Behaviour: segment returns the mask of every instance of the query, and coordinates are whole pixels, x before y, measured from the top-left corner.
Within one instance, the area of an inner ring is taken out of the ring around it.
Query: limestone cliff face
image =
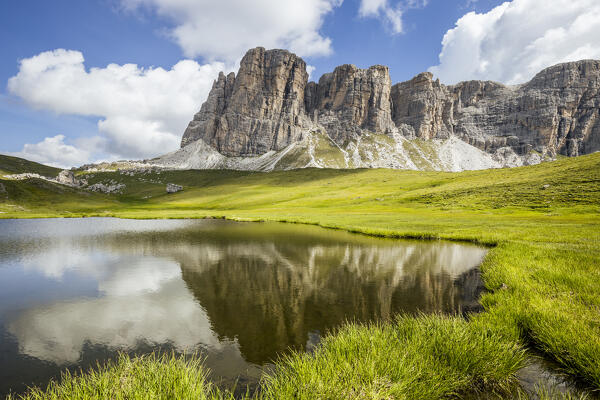
[[[386,135],[394,140],[407,139],[439,140],[458,139],[496,158],[525,157],[536,152],[543,158],[559,154],[575,156],[600,150],[600,61],[588,60],[557,65],[544,70],[527,83],[516,87],[488,81],[469,81],[450,86],[443,85],[429,73],[422,73],[410,80],[392,86],[387,67],[377,65],[364,70],[351,65],[343,65],[322,76],[318,82],[308,82],[305,61],[286,50],[268,50],[257,48],[249,51],[242,60],[238,74],[219,75],[208,98],[187,128],[182,141],[183,147],[200,139],[224,156],[259,156],[271,151],[280,151],[303,140],[310,132],[324,132],[334,144],[340,146],[372,134]]]
[[[224,155],[235,156],[262,154],[270,150],[279,150],[302,137],[303,131],[310,126],[304,107],[304,95],[308,77],[305,62],[295,55],[283,50],[266,51],[260,47],[249,51],[241,61],[238,75],[229,74],[226,78],[222,73],[214,84],[207,100],[186,130],[183,137],[182,146],[201,139]]]
[[[451,105],[446,102],[448,95],[448,90],[437,81],[433,81],[431,73],[427,72],[418,75],[409,81],[394,85],[391,90],[392,118],[396,126],[402,127],[405,136],[414,136],[425,139],[431,139],[435,137],[448,137],[452,132],[452,112]]]
[[[311,84],[311,94],[306,105],[306,109],[314,122],[323,126],[331,138],[338,142],[342,142],[350,137],[360,136],[362,130],[385,133],[390,132],[394,127],[391,117],[391,105],[390,101],[391,81],[388,68],[380,65],[373,66],[368,69],[360,69],[352,65],[343,65],[336,68],[333,73],[326,74],[321,77],[318,84]]]
[[[547,143],[559,153],[570,156],[575,156],[589,153],[600,150],[600,62],[595,59],[558,65],[548,68],[541,72],[522,88],[522,94],[517,97],[517,108],[521,111],[518,122],[536,131],[531,141],[534,146]],[[519,131],[521,138],[527,132]]]
[[[393,121],[402,131],[424,139],[441,138],[453,135],[474,146],[491,153],[503,148],[510,148],[520,155],[534,150],[544,155],[553,156],[560,154],[574,156],[600,150],[600,61],[588,60],[557,65],[543,70],[527,84],[509,87],[495,82],[470,81],[451,86],[443,86],[428,73],[421,74],[409,81],[397,84],[392,89]]]

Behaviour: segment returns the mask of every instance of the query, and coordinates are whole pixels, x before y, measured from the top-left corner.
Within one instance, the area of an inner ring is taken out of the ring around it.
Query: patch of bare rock
[[[166,188],[166,192],[170,194],[179,192],[183,190],[183,187],[180,185],[175,184],[171,183],[167,183]]]
[[[126,186],[125,184],[114,182],[116,181],[112,181],[108,183],[97,183],[89,186],[85,189],[95,192],[99,192],[107,194],[121,194],[125,190]]]
[[[23,173],[4,176],[8,179],[19,180],[38,179],[70,187],[96,192],[108,194],[119,194],[124,192],[126,185],[113,180],[106,182],[100,182],[90,185],[89,184],[87,179],[76,177],[73,171],[69,170],[62,170],[55,179],[35,173]]]

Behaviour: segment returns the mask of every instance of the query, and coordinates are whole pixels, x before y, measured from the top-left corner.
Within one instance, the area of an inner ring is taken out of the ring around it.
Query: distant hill
[[[43,176],[52,177],[56,177],[61,170],[61,169],[44,165],[39,163],[16,157],[4,155],[0,154],[0,175],[27,173],[36,173]]]

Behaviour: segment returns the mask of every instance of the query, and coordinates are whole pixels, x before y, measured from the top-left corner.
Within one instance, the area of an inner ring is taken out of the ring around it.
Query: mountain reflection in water
[[[266,223],[238,223],[222,221],[129,221],[109,219],[0,221],[0,356],[0,395],[10,389],[21,390],[21,386],[44,382],[65,367],[86,366],[97,359],[112,358],[119,351],[139,353],[163,349],[190,352],[201,351],[216,378],[233,379],[240,376],[255,380],[260,374],[260,367],[290,348],[302,350],[315,344],[321,335],[348,320],[367,321],[387,319],[400,312],[462,312],[476,308],[481,285],[478,268],[486,250],[476,246],[452,243],[385,240],[307,226]]]

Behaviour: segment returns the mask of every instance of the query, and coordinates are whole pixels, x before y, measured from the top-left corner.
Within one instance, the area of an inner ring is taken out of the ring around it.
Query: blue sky
[[[393,83],[409,79],[420,72],[430,70],[446,84],[468,79],[493,79],[509,84],[524,82],[540,69],[559,62],[585,58],[600,58],[600,45],[594,38],[600,37],[600,7],[597,0],[514,0],[505,2],[493,0],[251,0],[20,0],[1,2],[0,7],[0,46],[2,53],[0,68],[0,151],[56,165],[67,166],[105,159],[150,157],[175,149],[188,121],[199,108],[219,70],[233,70],[246,49],[254,46],[285,47],[299,54],[314,68],[310,79],[317,80],[320,75],[345,62],[365,67],[375,64],[389,65]]]

